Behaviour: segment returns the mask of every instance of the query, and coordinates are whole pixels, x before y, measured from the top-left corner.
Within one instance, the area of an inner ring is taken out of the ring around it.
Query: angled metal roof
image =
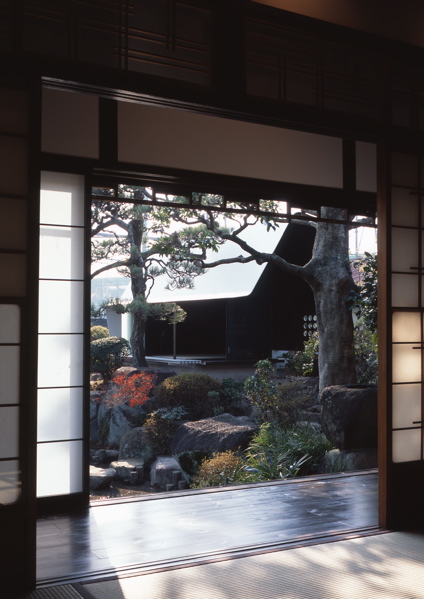
[[[202,275],[194,279],[194,287],[190,289],[186,288],[174,290],[165,289],[170,280],[165,276],[158,277],[148,299],[148,303],[194,301],[199,300],[243,297],[251,294],[267,264],[258,265],[255,261],[243,265],[237,264],[222,265],[208,270]],[[275,250],[287,227],[287,224],[280,225],[275,231],[271,229],[267,232],[266,226],[259,223],[254,226],[249,227],[239,236],[257,250],[271,253]],[[231,242],[226,242],[219,248],[218,252],[208,252],[207,261],[213,261],[248,254],[240,249],[237,245]],[[129,284],[122,297],[122,301],[131,301],[132,296]]]

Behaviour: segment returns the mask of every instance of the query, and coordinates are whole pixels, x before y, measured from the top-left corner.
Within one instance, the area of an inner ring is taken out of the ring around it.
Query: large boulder
[[[337,449],[364,449],[377,447],[377,386],[353,385],[339,385],[325,388],[322,392],[320,398],[322,405],[321,423],[323,432]]]
[[[222,414],[222,415],[192,422],[188,422],[180,425],[175,434],[171,442],[171,451],[174,455],[186,451],[192,451],[197,450],[211,452],[220,452],[228,450],[245,449],[253,436],[257,432],[258,428],[247,416],[234,416],[230,414]]]
[[[138,459],[143,460],[146,464],[150,464],[156,457],[155,453],[151,445],[147,429],[144,427],[136,427],[126,434],[121,440],[119,448],[119,460],[134,459]]]

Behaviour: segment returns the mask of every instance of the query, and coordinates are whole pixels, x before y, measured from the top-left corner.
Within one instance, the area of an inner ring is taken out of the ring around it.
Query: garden
[[[314,361],[319,347],[316,333],[307,340],[302,351],[289,354],[283,372],[269,359],[259,361],[246,372],[246,376],[218,378],[202,372],[176,372],[158,369],[129,367],[130,344],[124,339],[110,336],[106,328],[93,326],[92,330],[91,353],[91,394],[90,411],[91,447],[90,485],[92,499],[258,483],[326,473],[333,473],[375,466],[376,452],[374,439],[348,445],[343,438],[341,444],[323,420],[323,401],[318,389],[318,378],[314,375]],[[376,351],[372,336],[362,322],[356,327],[355,340],[357,368],[360,382],[376,382]],[[360,414],[358,428],[366,428],[364,416]],[[359,386],[359,391],[376,389],[365,384]],[[371,431],[371,437],[376,438],[376,431]],[[368,394],[364,401],[370,405]],[[323,430],[329,431],[330,440]]]
[[[105,327],[92,326],[90,423],[91,439],[90,485],[93,496],[121,495],[259,483],[296,477],[376,467],[377,443],[376,256],[366,253],[360,264],[353,263],[349,252],[350,232],[364,226],[375,227],[373,218],[348,215],[339,208],[321,207],[320,212],[291,207],[285,202],[261,200],[258,213],[243,214],[247,207],[241,202],[230,202],[235,214],[228,212],[222,195],[189,193],[184,196],[165,193],[160,189],[119,184],[113,188],[93,188],[92,215],[92,278],[114,270],[129,277],[131,297],[112,297],[106,307],[131,322],[130,341],[111,335]],[[150,366],[146,354],[146,326],[151,319],[167,322],[174,329],[188,314],[176,303],[152,301],[150,292],[165,276],[167,292],[193,287],[206,273],[231,264],[251,264],[271,264],[275,269],[303,280],[313,294],[317,332],[309,331],[302,350],[284,352],[284,370],[278,369],[273,358],[253,362],[243,378],[215,377],[206,369],[193,369],[180,372]],[[255,226],[254,244],[279,230],[277,238],[281,239],[291,227],[307,228],[314,233],[313,254],[302,259],[303,266],[250,244],[248,235]],[[219,251],[232,244],[234,256],[225,258]],[[360,286],[353,279],[354,269],[361,272]]]

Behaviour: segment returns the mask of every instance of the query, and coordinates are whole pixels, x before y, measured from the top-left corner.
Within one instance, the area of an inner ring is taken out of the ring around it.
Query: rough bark
[[[144,259],[140,251],[144,224],[142,219],[135,219],[130,222],[129,229],[129,237],[131,241],[131,249],[132,257],[130,269],[131,285],[132,294],[134,300],[139,298],[145,301],[146,297],[146,276]],[[133,311],[133,327],[130,341],[133,359],[133,365],[138,368],[147,366],[145,351],[145,336],[147,320],[147,314],[140,310]]]
[[[346,221],[345,209],[321,207],[320,222],[299,221],[299,224],[315,226],[316,232],[312,258],[306,265],[302,266],[290,263],[276,254],[261,253],[238,237],[238,231],[221,235],[222,238],[233,242],[251,255],[247,257],[239,257],[207,263],[202,261],[203,268],[212,268],[224,263],[245,263],[255,259],[258,263],[269,262],[286,272],[302,277],[310,286],[314,294],[319,338],[319,382],[320,390],[331,385],[353,384],[356,380],[354,350],[354,331],[352,313],[349,302],[355,287],[352,277],[349,256],[349,225]],[[340,225],[336,221],[342,221]]]
[[[352,313],[349,303],[349,299],[355,287],[352,277],[349,259],[349,246],[348,225],[318,222],[312,260],[304,268],[304,277],[313,290],[316,309],[319,340],[319,367],[320,389],[333,385],[354,383],[356,379],[354,351],[354,331]],[[342,219],[343,211],[333,208],[323,208],[321,213],[322,217],[332,219]]]
[[[131,345],[133,360],[133,366],[137,368],[143,368],[147,367],[147,364],[145,352],[145,342],[146,320],[144,316],[138,312],[133,314],[133,327],[130,341]]]

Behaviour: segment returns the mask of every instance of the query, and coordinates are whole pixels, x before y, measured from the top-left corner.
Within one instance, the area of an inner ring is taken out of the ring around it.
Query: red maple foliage
[[[111,382],[114,384],[113,389],[105,403],[110,406],[114,406],[120,404],[129,403],[130,407],[142,405],[149,399],[149,393],[154,385],[155,379],[155,373],[150,373],[142,372],[135,374],[118,374],[114,376]]]

